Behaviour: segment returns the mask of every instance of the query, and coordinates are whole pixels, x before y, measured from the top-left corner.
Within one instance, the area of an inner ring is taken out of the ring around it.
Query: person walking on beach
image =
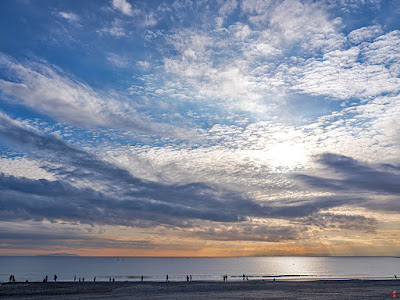
[[[170,281],[169,280],[168,273],[166,276],[166,282]]]
[[[45,282],[48,282],[48,276],[46,274],[45,278]]]
[[[10,284],[13,280],[13,275],[10,275],[9,280]]]
[[[243,274],[243,282],[245,279],[245,274]]]
[[[187,282],[189,282],[189,275],[187,275]]]
[[[86,281],[85,280],[84,276],[82,279],[82,282]]]
[[[55,273],[54,278],[55,283],[57,280],[57,275]]]
[[[94,276],[94,282],[96,282],[96,276]]]
[[[141,278],[141,282],[145,281],[144,280],[144,276],[142,274]]]

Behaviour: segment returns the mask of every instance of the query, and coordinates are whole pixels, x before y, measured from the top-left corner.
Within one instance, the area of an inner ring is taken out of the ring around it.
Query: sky
[[[4,0],[0,4],[0,255],[30,255],[60,253],[94,256],[197,256],[330,255],[400,256],[400,23],[400,6],[397,1],[363,0],[282,1],[260,0],[195,1],[190,0],[162,1],[118,0],[94,1]]]

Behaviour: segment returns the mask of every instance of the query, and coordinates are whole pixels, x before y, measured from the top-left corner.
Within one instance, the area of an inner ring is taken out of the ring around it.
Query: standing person
[[[55,283],[57,280],[57,275],[55,273],[54,278]]]
[[[84,276],[82,279],[82,282],[86,281],[85,280]]]
[[[96,276],[94,276],[94,282],[96,282]]]
[[[245,279],[245,274],[243,274],[243,282]]]
[[[76,282],[76,275],[74,275],[74,282]]]
[[[187,282],[189,282],[189,275],[187,275]]]
[[[15,283],[16,282],[15,277],[13,274],[12,277],[13,283]]]
[[[45,282],[48,282],[48,276],[46,274],[45,278]]]
[[[12,282],[13,276],[14,275],[10,275],[9,280],[10,284]]]
[[[167,273],[166,277],[166,281],[167,283],[169,278]]]
[[[143,282],[144,278],[143,274],[141,277],[141,282]]]

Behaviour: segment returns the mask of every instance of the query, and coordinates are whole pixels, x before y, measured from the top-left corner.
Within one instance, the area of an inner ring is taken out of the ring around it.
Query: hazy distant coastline
[[[41,257],[62,256],[71,256],[78,257],[80,256],[76,254],[66,253],[48,253],[50,254],[46,254],[34,255],[37,257]]]

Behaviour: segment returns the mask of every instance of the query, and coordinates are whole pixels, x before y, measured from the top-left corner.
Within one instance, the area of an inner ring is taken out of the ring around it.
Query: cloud
[[[111,64],[119,68],[126,68],[129,64],[129,62],[127,58],[114,53],[110,53],[106,58]]]
[[[125,0],[112,0],[112,5],[114,9],[118,10],[124,14],[128,16],[132,16],[133,14],[133,10],[131,4]]]
[[[109,128],[118,128],[128,130],[133,130],[153,134],[164,134],[168,135],[176,133],[182,137],[185,135],[184,130],[178,129],[166,124],[157,124],[152,122],[144,116],[137,113],[133,107],[123,101],[118,101],[114,99],[109,95],[105,93],[95,91],[89,86],[74,79],[69,78],[54,66],[42,63],[24,65],[16,62],[4,54],[0,54],[0,64],[3,76],[11,79],[7,80],[0,79],[0,88],[3,93],[13,97],[11,101],[17,100],[20,103],[34,110],[48,115],[57,120],[73,125],[85,128],[94,128],[98,127]]]
[[[370,42],[375,38],[379,36],[383,33],[382,27],[379,25],[372,25],[374,26],[363,27],[352,31],[348,34],[347,38],[351,43],[355,44],[359,44],[362,42]]]
[[[225,225],[215,226],[211,228],[198,229],[186,232],[187,235],[200,237],[207,240],[228,241],[241,241],[264,242],[272,243],[290,241],[294,241],[302,239],[306,235],[308,230],[306,226],[279,226],[273,225],[251,224],[242,224],[235,226],[230,225],[224,226]]]
[[[129,32],[127,31],[123,25],[123,22],[119,19],[115,19],[111,24],[109,27],[105,27],[97,31],[100,35],[109,35],[118,38],[120,38],[128,36]]]
[[[378,226],[378,220],[374,218],[361,215],[350,215],[327,213],[319,213],[295,220],[306,227],[311,226],[314,228],[317,227],[320,231],[335,230],[339,231],[342,230],[347,230],[362,231],[368,233],[375,233]]]
[[[48,250],[52,247],[74,249],[90,248],[93,249],[113,249],[117,248],[124,249],[152,249],[157,245],[149,240],[137,240],[133,239],[127,240],[122,240],[111,238],[102,237],[101,235],[96,235],[92,233],[85,233],[78,229],[70,230],[58,230],[57,225],[52,227],[42,225],[37,227],[37,223],[33,222],[30,227],[26,226],[19,228],[3,222],[2,225],[7,226],[0,230],[0,249],[13,249]]]
[[[165,184],[141,180],[123,169],[100,159],[92,154],[75,148],[53,136],[44,136],[23,126],[19,123],[2,114],[0,120],[0,134],[5,140],[26,151],[33,153],[37,157],[61,165],[57,168],[43,168],[57,176],[58,180],[54,180],[19,178],[2,174],[0,178],[1,204],[5,209],[1,216],[2,220],[17,219],[42,219],[74,221],[91,224],[133,225],[140,226],[138,220],[151,220],[155,223],[168,224],[181,224],[190,219],[199,219],[220,222],[242,222],[250,217],[273,218],[290,218],[306,216],[320,210],[363,201],[357,198],[341,197],[316,197],[290,205],[285,201],[259,203],[245,197],[240,194],[202,183],[176,184]]]
[[[77,22],[79,19],[78,15],[77,15],[73,13],[69,13],[60,11],[59,14],[62,18],[67,19],[69,21],[73,22]]]
[[[297,178],[318,189],[326,189],[332,191],[344,191],[353,192],[357,191],[364,192],[372,192],[387,195],[400,195],[400,168],[392,165],[382,165],[372,166],[368,164],[360,162],[356,160],[346,156],[329,153],[326,153],[319,156],[317,160],[322,165],[341,177],[340,179],[328,178],[306,175],[296,175]]]

